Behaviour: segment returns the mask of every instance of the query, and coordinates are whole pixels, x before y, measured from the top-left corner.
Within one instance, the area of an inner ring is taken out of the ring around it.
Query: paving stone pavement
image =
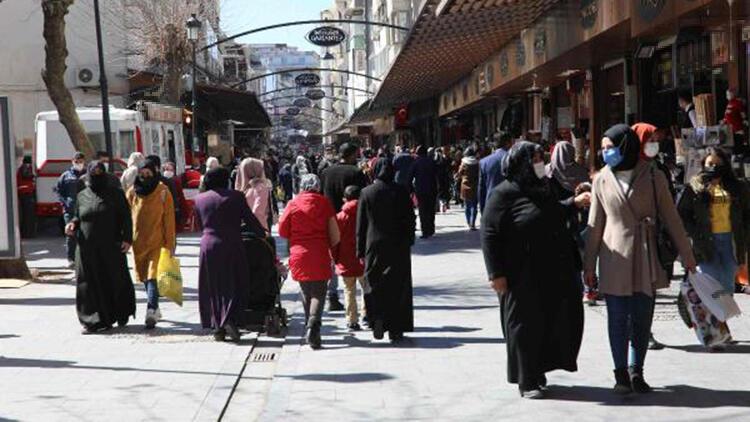
[[[184,280],[184,308],[162,299],[161,304],[164,320],[154,331],[144,331],[143,324],[146,303],[143,288],[136,286],[137,318],[123,329],[116,328],[105,334],[83,336],[75,313],[75,287],[71,273],[62,268],[65,264],[61,238],[36,239],[23,244],[31,267],[41,270],[46,283],[33,283],[19,289],[0,289],[0,420],[61,421],[217,420],[224,407],[246,358],[255,342],[256,335],[245,335],[240,345],[214,342],[210,332],[200,328],[197,299],[198,236],[180,237],[177,254],[181,261]]]
[[[286,307],[293,313],[289,334],[277,362],[273,381],[245,379],[240,385],[261,382],[268,391],[260,418],[264,421],[291,420],[434,420],[485,421],[489,420],[664,421],[707,420],[750,421],[750,366],[746,363],[750,348],[750,320],[746,314],[728,323],[740,343],[721,354],[707,354],[677,316],[674,299],[677,283],[659,296],[653,332],[668,347],[664,350],[648,352],[646,376],[656,392],[643,396],[616,397],[610,392],[613,382],[604,306],[586,307],[584,339],[577,373],[555,371],[548,376],[551,386],[547,400],[529,401],[520,399],[517,388],[505,382],[505,348],[500,327],[497,299],[486,282],[479,246],[479,233],[465,231],[460,210],[453,210],[449,215],[438,215],[438,236],[428,240],[418,240],[413,250],[414,297],[416,330],[405,345],[394,347],[386,341],[375,341],[369,331],[352,334],[345,331],[343,313],[328,313],[324,321],[323,350],[313,351],[301,344],[303,326],[296,294],[298,288],[293,281],[285,286]],[[737,297],[741,307],[750,311],[750,296]],[[236,392],[238,401],[243,394]]]

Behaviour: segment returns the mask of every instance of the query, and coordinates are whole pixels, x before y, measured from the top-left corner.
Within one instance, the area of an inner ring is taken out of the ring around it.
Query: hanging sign
[[[306,39],[312,44],[323,47],[332,47],[341,44],[346,38],[346,33],[341,29],[331,26],[322,26],[312,30],[306,35]]]
[[[325,93],[326,92],[321,89],[311,89],[306,92],[305,96],[310,99],[315,101],[323,99],[325,97]]]
[[[317,74],[311,73],[305,73],[298,75],[295,79],[295,83],[299,86],[309,87],[318,85],[320,82],[320,78]]]
[[[595,25],[599,9],[598,0],[582,0],[580,6],[580,21],[582,29],[590,29]]]
[[[0,97],[0,218],[2,222],[0,226],[0,259],[7,258],[13,259],[20,257],[20,235],[18,223],[19,219],[17,206],[16,174],[15,149],[15,143],[12,138],[10,125],[11,121],[8,97]]]
[[[289,116],[295,116],[299,114],[300,113],[300,109],[296,107],[291,107],[286,109],[286,114]]]
[[[293,103],[295,107],[302,108],[306,108],[311,106],[312,104],[311,100],[307,98],[299,98],[293,101]]]

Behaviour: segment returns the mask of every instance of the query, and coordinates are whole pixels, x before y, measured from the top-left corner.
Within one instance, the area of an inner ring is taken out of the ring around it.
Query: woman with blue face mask
[[[657,218],[666,229],[681,257],[685,268],[691,272],[695,272],[696,264],[689,241],[670,194],[666,177],[661,171],[652,172],[650,164],[641,159],[641,145],[636,133],[627,125],[619,124],[606,131],[601,143],[603,159],[606,165],[593,181],[587,240],[584,264],[584,275],[587,285],[592,286],[596,283],[596,267],[598,261],[599,288],[607,303],[609,342],[615,368],[615,394],[648,393],[651,389],[644,379],[643,369],[653,314],[653,306],[656,289],[667,287],[670,282],[658,258],[656,238],[657,230]],[[629,344],[634,349],[629,363],[628,358]]]

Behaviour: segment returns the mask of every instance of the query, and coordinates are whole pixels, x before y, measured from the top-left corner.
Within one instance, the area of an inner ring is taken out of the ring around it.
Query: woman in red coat
[[[326,197],[320,194],[320,181],[315,174],[309,173],[300,178],[300,193],[288,203],[279,223],[279,234],[288,240],[290,245],[289,265],[293,279],[300,283],[302,297],[306,320],[306,339],[311,348],[316,349],[321,348],[320,329],[327,284],[331,274],[331,258],[330,249],[338,245],[340,237],[333,207]]]

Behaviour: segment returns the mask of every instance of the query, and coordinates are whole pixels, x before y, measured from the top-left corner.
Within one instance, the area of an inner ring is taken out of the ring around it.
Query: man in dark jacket
[[[413,186],[417,199],[419,212],[420,226],[422,233],[422,238],[428,238],[434,235],[435,231],[435,217],[438,180],[437,177],[437,168],[432,158],[428,156],[427,149],[424,145],[420,145],[417,149],[417,158],[412,167],[411,172],[413,179]]]
[[[504,179],[502,172],[502,163],[511,145],[512,138],[509,133],[501,134],[497,133],[493,136],[495,151],[480,161],[480,173],[478,191],[480,210],[483,214],[486,201],[495,186],[499,185]]]
[[[352,144],[344,143],[339,150],[340,159],[339,163],[333,165],[323,171],[321,177],[322,190],[324,194],[329,200],[337,213],[341,211],[343,203],[345,189],[351,185],[363,188],[367,185],[367,179],[364,173],[356,166],[358,151],[358,147]],[[334,311],[339,311],[345,309],[338,297],[338,278],[332,265],[332,275],[328,287],[329,310]]]
[[[412,191],[412,187],[411,183],[413,178],[412,171],[412,167],[415,160],[409,151],[405,146],[393,159],[393,167],[395,171],[395,182],[405,187],[410,194]]]
[[[54,190],[57,193],[59,202],[63,204],[63,217],[65,225],[71,222],[75,216],[75,209],[80,180],[85,173],[85,156],[80,152],[76,152],[72,160],[72,166],[60,176]],[[66,236],[66,249],[69,268],[73,268],[75,259],[76,241],[75,237],[71,236]]]

